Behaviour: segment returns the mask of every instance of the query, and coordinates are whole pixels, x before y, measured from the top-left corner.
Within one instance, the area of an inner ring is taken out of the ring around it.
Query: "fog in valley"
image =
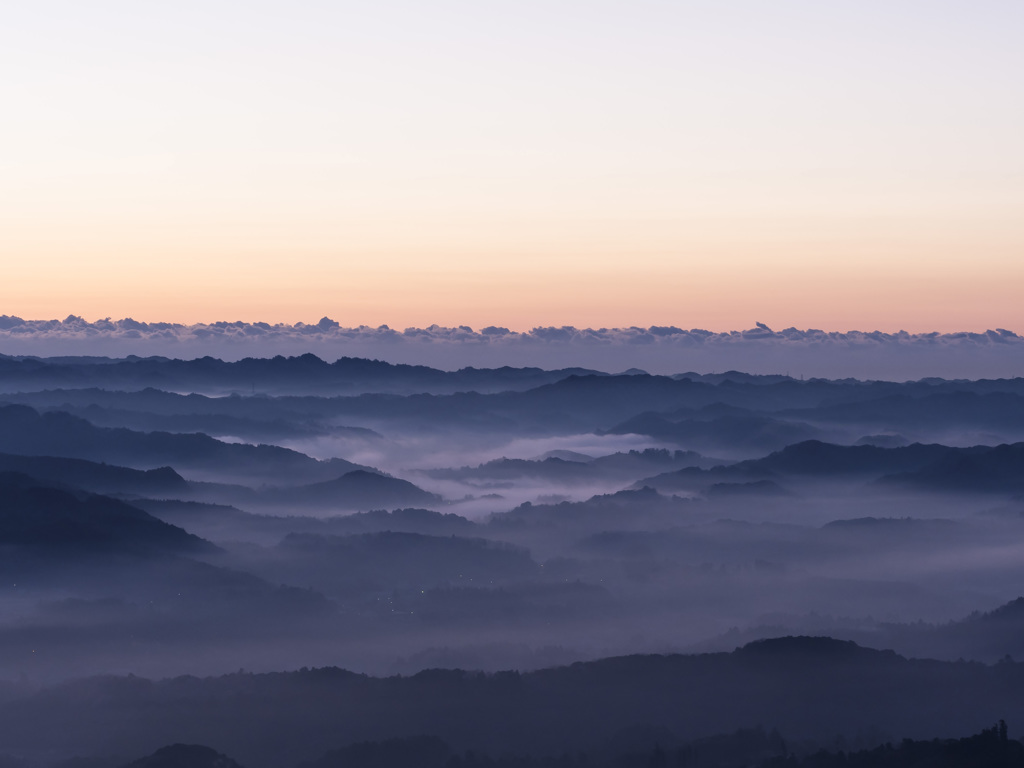
[[[576,369],[469,369],[451,372],[346,358],[330,363],[310,355],[256,361],[0,357],[0,752],[0,765],[57,765],[75,758],[111,768],[177,741],[207,744],[250,767],[372,764],[343,750],[363,742],[386,744],[376,765],[406,764],[403,748],[439,765],[466,750],[532,759],[588,749],[592,757],[674,748],[746,728],[762,728],[746,764],[774,755],[773,728],[801,748],[874,748],[888,739],[966,736],[1003,718],[1024,725],[1024,703],[1012,693],[1024,644],[1024,379],[826,380],[740,373],[655,375]],[[955,702],[934,694],[951,686],[970,695]]]

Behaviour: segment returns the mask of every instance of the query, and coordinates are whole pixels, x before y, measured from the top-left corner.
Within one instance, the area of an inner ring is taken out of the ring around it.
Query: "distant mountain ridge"
[[[474,329],[467,326],[394,329],[385,325],[345,327],[325,316],[316,323],[214,322],[204,323],[142,322],[130,318],[89,321],[72,314],[62,320],[34,320],[0,314],[0,349],[12,355],[64,355],[68,361],[84,361],[88,355],[162,354],[198,357],[206,353],[236,359],[251,355],[314,353],[332,360],[342,355],[389,359],[395,362],[436,365],[442,360],[447,367],[520,365],[549,368],[572,366],[613,372],[637,368],[667,375],[684,370],[722,371],[740,367],[760,374],[779,374],[789,370],[809,376],[916,379],[928,376],[959,377],[966,368],[977,376],[1001,377],[1019,375],[1024,357],[1024,339],[1009,329],[993,329],[980,332],[926,333],[785,328],[777,331],[760,322],[744,330],[719,331],[663,325],[604,328],[541,326],[522,331],[496,326]],[[667,368],[665,362],[677,360],[687,363]]]
[[[550,371],[535,367],[465,368],[448,371],[421,365],[394,364],[374,359],[342,357],[331,364],[311,353],[296,356],[250,357],[231,362],[208,356],[194,359],[176,359],[164,357],[88,358],[45,358],[0,356],[0,390],[16,388],[58,388],[74,382],[82,386],[135,389],[151,387],[174,391],[183,385],[201,391],[273,392],[278,394],[294,390],[324,394],[357,394],[370,391],[409,394],[421,392],[450,393],[469,390],[490,392],[528,389],[575,374],[598,375],[599,371],[577,368]]]

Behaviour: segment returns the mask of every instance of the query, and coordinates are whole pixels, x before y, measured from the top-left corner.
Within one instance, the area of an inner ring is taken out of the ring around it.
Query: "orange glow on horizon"
[[[946,4],[925,14],[887,4],[800,4],[799,13],[779,13],[773,4],[745,2],[741,14],[715,4],[567,4],[564,16],[531,4],[463,7],[455,16],[400,0],[401,14],[370,4],[351,11],[331,3],[277,4],[244,15],[230,3],[160,7],[128,3],[115,13],[60,0],[57,15],[20,3],[6,19],[0,62],[13,77],[1,89],[11,119],[1,124],[0,191],[0,313],[35,319],[76,315],[188,323],[232,318],[270,322],[314,322],[326,315],[347,326],[499,325],[522,331],[540,325],[591,327],[666,325],[724,331],[752,326],[928,332],[1024,327],[1020,289],[1024,284],[1024,117],[1018,96],[1024,87],[1024,52],[1015,33],[1024,17],[1012,3],[980,13]]]

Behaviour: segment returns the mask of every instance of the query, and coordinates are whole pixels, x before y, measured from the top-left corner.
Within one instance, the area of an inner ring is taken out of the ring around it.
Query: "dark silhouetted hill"
[[[752,460],[735,465],[736,469],[752,468],[758,470],[791,475],[860,475],[885,474],[923,467],[933,462],[952,451],[969,449],[952,449],[947,446],[914,444],[906,447],[884,448],[871,445],[838,445],[812,440],[788,446],[764,458]]]
[[[562,502],[555,504],[535,504],[527,502],[507,512],[492,514],[486,524],[498,531],[505,530],[513,531],[534,528],[571,528],[629,530],[676,525],[690,521],[694,503],[687,499],[662,495],[650,487],[595,496],[583,502]]]
[[[188,492],[188,483],[169,466],[148,470],[140,470],[79,459],[72,459],[47,456],[26,456],[11,454],[0,454],[0,471],[23,473],[44,481],[69,485],[100,494],[176,495]]]
[[[88,387],[76,389],[62,389],[4,395],[3,399],[13,404],[27,405],[40,411],[64,411],[84,419],[97,426],[126,428],[142,432],[161,431],[180,433],[201,432],[213,436],[224,435],[256,441],[326,436],[369,440],[377,439],[381,436],[369,429],[344,426],[319,418],[330,411],[330,399],[319,397],[272,397],[261,395],[214,397],[194,393],[182,394],[149,388],[136,391],[119,391]]]
[[[198,745],[174,744],[159,749],[149,756],[135,760],[121,768],[242,768],[237,762],[209,747]]]
[[[178,527],[168,524],[129,504],[104,496],[88,494],[76,494],[62,488],[55,488],[20,473],[0,472],[0,544],[39,553],[61,553],[72,556],[77,554],[159,552],[198,553],[214,551],[212,545]]]
[[[292,357],[248,358],[235,362],[227,362],[211,357],[183,360],[158,357],[113,359],[105,358],[30,358],[4,357],[0,363],[0,385],[9,390],[41,389],[75,385],[127,390],[154,387],[173,391],[224,392],[232,391],[330,395],[381,392],[408,394],[429,392],[446,393],[464,391],[493,392],[528,389],[573,375],[597,373],[579,368],[551,371],[535,368],[512,368],[480,369],[470,367],[451,372],[418,365],[393,364],[378,360],[344,357],[330,364],[310,353]]]
[[[716,460],[707,458],[694,451],[676,450],[671,451],[663,448],[648,448],[641,450],[631,450],[627,452],[620,452],[596,458],[590,463],[603,471],[617,475],[634,475],[639,472],[661,468],[665,470],[690,466],[711,466],[721,464]]]
[[[1024,764],[1024,744],[1008,738],[1006,723],[1001,720],[993,726],[971,736],[958,739],[904,740],[897,743],[887,743],[872,749],[831,752],[824,750],[801,756],[777,756],[760,763],[760,768],[1017,768]]]
[[[1012,488],[1012,470],[1019,466],[1015,450],[1004,450],[990,468],[980,469],[986,462],[990,449],[984,447],[956,448],[936,444],[926,445],[918,444],[889,448],[872,445],[839,445],[812,440],[790,445],[763,458],[747,460],[706,470],[691,467],[650,477],[637,482],[634,488],[646,485],[668,492],[676,490],[702,491],[717,483],[748,483],[793,478],[844,479],[860,483],[887,477],[886,482],[893,486],[898,484],[935,485],[942,483],[949,488],[958,484],[965,490],[984,490],[1002,483],[1003,490]],[[944,469],[957,469],[946,479]],[[929,480],[943,475],[943,480]]]
[[[422,489],[408,481],[365,470],[354,470],[334,479],[319,483],[294,487],[271,489],[265,491],[255,500],[277,506],[303,506],[330,509],[377,509],[441,503],[441,497]]]
[[[1018,493],[1024,490],[1024,443],[991,447],[978,447],[963,449],[949,449],[933,461],[918,469],[890,475],[882,479],[882,483],[889,486],[904,486],[920,489],[957,492]]]
[[[258,514],[246,512],[231,506],[190,501],[139,499],[134,504],[161,519],[214,540],[236,540],[240,537],[273,545],[289,533],[306,533],[339,535],[390,531],[436,535],[477,535],[478,525],[459,515],[418,508],[401,508],[390,511],[380,509],[328,517]]]
[[[0,450],[14,454],[76,458],[114,463],[134,467],[159,467],[170,465],[176,468],[242,477],[265,482],[276,477],[295,483],[323,480],[362,467],[339,459],[322,462],[295,451],[275,446],[225,443],[202,434],[143,433],[120,428],[113,429],[97,427],[82,419],[60,412],[39,413],[26,406],[0,406]]]
[[[991,663],[1009,658],[1024,658],[1024,598],[1018,598],[990,612],[977,612],[963,619],[942,624],[885,624],[882,628],[889,644],[906,652],[946,659],[964,658],[975,659]]]
[[[975,612],[964,618],[942,623],[911,622],[907,623],[875,621],[845,625],[841,621],[827,620],[828,630],[834,637],[855,642],[890,648],[903,655],[915,658],[930,658],[951,661],[962,659],[992,664],[1015,658],[1024,658],[1024,598],[1018,598],[990,612]],[[751,627],[743,631],[733,630],[719,638],[699,645],[693,650],[703,650],[735,646],[742,643],[751,643],[756,638],[777,637],[787,631],[786,627],[763,625]]]
[[[681,743],[734,731],[739,723],[753,723],[786,734],[787,739],[829,741],[842,734],[887,733],[915,740],[975,732],[1001,719],[1016,723],[1023,719],[1024,666],[1010,662],[991,667],[975,663],[916,660],[825,638],[783,638],[756,643],[733,652],[690,656],[626,656],[527,673],[480,674],[451,670],[428,670],[409,677],[373,678],[329,668],[285,673],[149,681],[138,678],[106,677],[76,681],[0,703],[0,739],[10,751],[45,741],[52,753],[95,753],[116,743],[123,750],[142,752],[141,743],[212,742],[253,768],[288,765],[360,742],[380,742],[422,734],[440,739],[455,751],[474,750],[492,754],[556,755],[581,751],[606,753],[617,734],[642,728]]]
[[[902,392],[875,399],[824,405],[811,409],[796,409],[784,411],[782,415],[815,422],[848,423],[863,425],[882,425],[887,429],[969,428],[992,429],[1024,429],[1024,395],[1018,392],[977,392],[968,390],[975,383],[963,383],[961,391],[913,393]],[[907,390],[914,391],[914,387],[908,385]]]

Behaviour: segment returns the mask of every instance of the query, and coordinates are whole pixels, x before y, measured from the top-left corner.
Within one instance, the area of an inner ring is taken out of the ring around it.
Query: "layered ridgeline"
[[[305,765],[457,766],[463,754],[472,766],[498,757],[517,765],[647,765],[655,754],[672,755],[683,765],[821,765],[801,758],[820,749],[877,750],[876,759],[863,765],[1019,765],[1024,753],[1019,742],[1008,742],[1004,726],[985,731],[975,740],[909,745],[901,739],[931,739],[934,734],[964,734],[986,729],[1004,718],[1013,723],[1024,716],[1019,694],[1024,668],[1012,661],[991,667],[973,663],[922,661],[826,638],[792,637],[755,642],[730,653],[619,657],[526,673],[506,672],[489,675],[455,670],[429,670],[407,677],[370,677],[331,667],[270,674],[239,673],[211,678],[184,677],[158,681],[121,677],[89,678],[29,693],[8,686],[0,703],[0,741],[16,755],[50,754],[100,757],[113,767],[120,755],[146,754],[167,743],[215,746],[158,750],[146,765],[173,758],[213,759],[222,751],[250,768]],[[953,762],[914,763],[926,756]]]
[[[113,359],[92,357],[71,357],[49,358],[0,356],[0,379],[4,388],[11,390],[57,388],[67,385],[105,389],[142,390],[150,388],[172,392],[186,391],[224,393],[235,391],[269,393],[343,393],[382,392],[404,394],[422,392],[447,393],[462,391],[486,392],[528,389],[575,374],[597,374],[592,369],[572,368],[552,371],[539,368],[515,368],[442,370],[422,365],[394,365],[378,360],[343,357],[330,364],[309,353],[295,357],[247,358],[230,363],[210,356],[189,360],[158,357]]]
[[[657,376],[573,370],[475,369],[455,372],[350,359],[331,363],[308,357],[231,362],[211,361],[4,358],[0,369],[0,677],[4,706],[0,742],[16,759],[110,758],[112,768],[177,744],[202,745],[247,766],[363,761],[356,743],[399,761],[412,738],[442,762],[508,755],[537,761],[582,749],[596,761],[636,751],[645,766],[657,749],[676,762],[686,745],[736,732],[758,733],[732,762],[758,764],[789,749],[873,749],[888,739],[960,738],[1021,717],[1012,694],[1017,658],[1024,658],[1024,564],[1024,380],[928,380],[905,383],[721,374]],[[824,640],[758,641],[808,635]],[[52,725],[48,736],[25,719]]]
[[[1009,768],[1024,762],[1024,745],[1009,737],[1009,730],[1004,720],[969,737],[925,740],[902,739],[898,744],[888,742],[870,749],[846,749],[848,742],[839,738],[831,751],[827,749],[791,751],[789,743],[776,731],[766,732],[763,728],[739,729],[735,732],[697,739],[667,750],[658,743],[651,749],[621,744],[595,752],[536,757],[528,754],[502,755],[497,760],[489,754],[473,750],[459,752],[438,737],[420,736],[360,742],[326,752],[317,759],[300,763],[301,768],[360,768],[368,765],[383,768],[414,766],[422,768],[484,768],[498,764],[512,768],[537,768],[556,766],[688,765],[697,768],[719,768],[723,765],[741,765],[762,768],[841,766],[849,764],[893,768],[915,768],[922,765],[986,766],[990,768]],[[241,768],[233,759],[203,745],[172,744],[118,768]],[[116,759],[102,761],[114,768]]]

